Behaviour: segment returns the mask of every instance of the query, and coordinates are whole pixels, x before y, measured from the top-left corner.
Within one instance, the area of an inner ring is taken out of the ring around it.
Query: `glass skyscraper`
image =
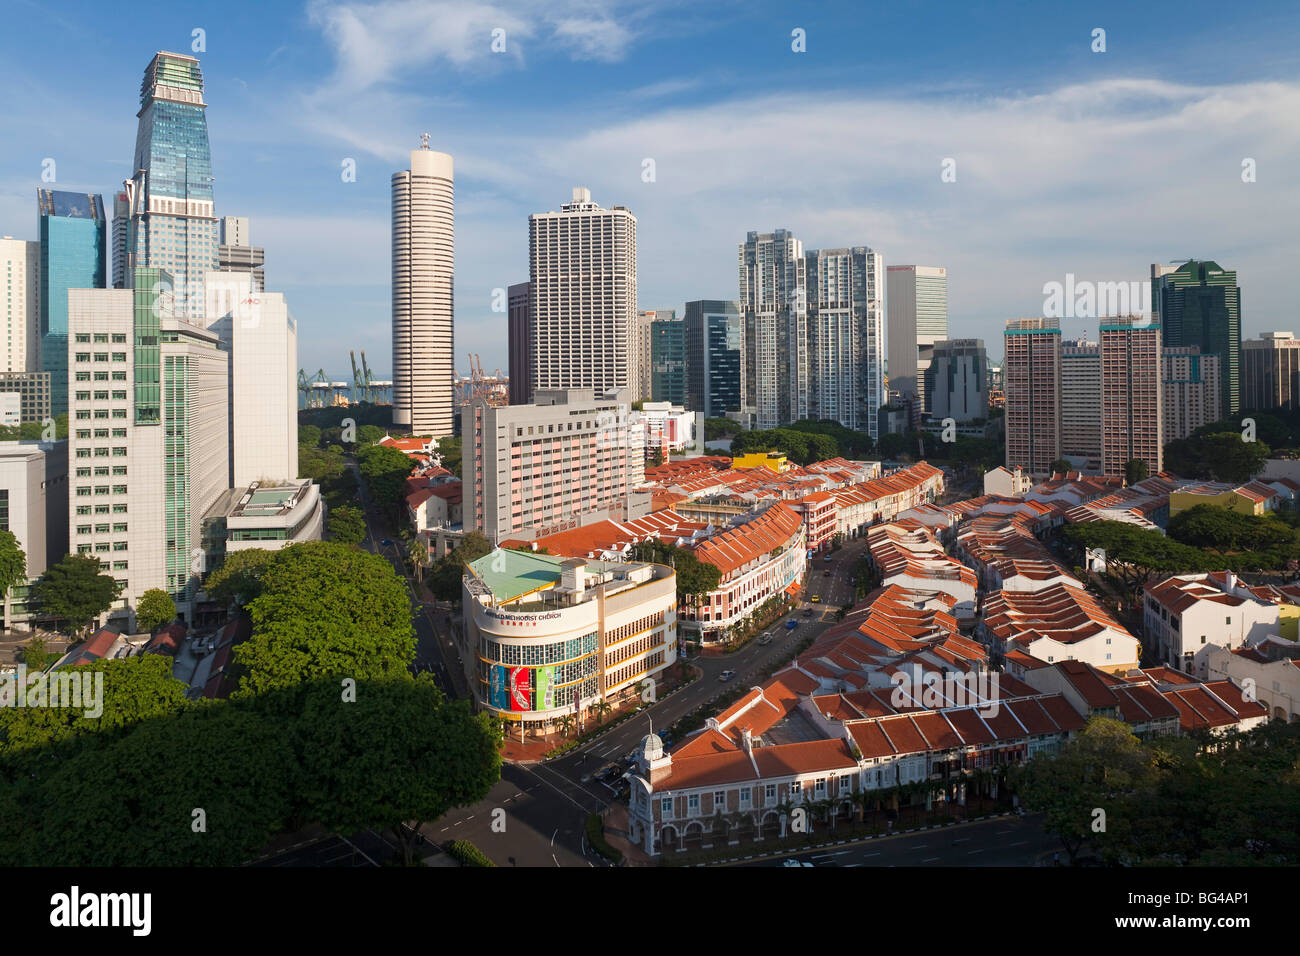
[[[1198,346],[1203,354],[1214,354],[1220,357],[1223,414],[1231,416],[1240,412],[1241,384],[1241,331],[1240,292],[1235,271],[1222,269],[1216,262],[1189,260],[1171,272],[1159,265],[1152,265],[1152,301],[1163,329],[1165,347]]]
[[[742,404],[742,383],[744,371],[744,319],[737,301],[713,300],[699,300],[686,303],[685,319],[686,349],[686,403],[690,410],[704,413],[708,417],[721,417],[730,411],[740,411]]]
[[[201,71],[195,57],[160,51],[150,62],[141,85],[139,121],[132,174],[114,203],[114,287],[130,287],[137,268],[164,269],[173,276],[177,317],[196,320],[205,315],[204,274],[218,268],[218,225],[214,210],[210,154]]]
[[[50,414],[56,416],[68,412],[68,289],[101,289],[106,287],[106,224],[103,200],[101,195],[43,189],[38,189],[38,207],[40,258],[40,302],[41,370],[50,372]]]
[[[651,396],[654,401],[667,401],[680,406],[686,403],[686,383],[687,365],[685,323],[680,320],[654,320],[650,323],[651,337]]]

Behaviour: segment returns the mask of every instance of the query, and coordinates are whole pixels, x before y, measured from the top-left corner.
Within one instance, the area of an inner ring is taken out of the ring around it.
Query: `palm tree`
[[[562,736],[569,736],[576,725],[576,718],[571,714],[564,714],[558,720]]]
[[[612,706],[602,696],[591,707],[598,721],[598,725],[603,723],[612,709]]]
[[[422,580],[422,568],[429,563],[429,552],[428,545],[422,537],[416,537],[407,541],[407,555],[408,559],[415,569],[417,582]]]

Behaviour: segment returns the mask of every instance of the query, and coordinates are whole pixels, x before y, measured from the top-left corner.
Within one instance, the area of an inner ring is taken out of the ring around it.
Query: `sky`
[[[557,209],[581,185],[603,206],[626,205],[637,217],[639,306],[682,309],[688,299],[737,298],[737,248],[748,232],[788,228],[810,249],[867,244],[889,264],[931,264],[949,269],[949,336],[983,338],[992,357],[1000,357],[1005,319],[1042,314],[1046,283],[1137,281],[1157,262],[1210,258],[1239,273],[1244,338],[1275,329],[1300,331],[1294,288],[1300,190],[1300,4],[1161,2],[817,3],[548,0],[490,3],[439,0],[171,3],[138,0],[127,15],[104,3],[0,0],[0,235],[36,239],[36,193],[45,159],[56,160],[56,188],[111,193],[130,172],[142,71],[159,49],[196,55],[204,74],[217,215],[249,216],[252,242],[265,248],[267,289],[284,293],[298,323],[300,366],[349,378],[348,350],[364,351],[378,376],[390,376],[390,181],[424,133],[455,161],[456,368],[466,374],[474,352],[488,371],[507,368],[506,314],[493,311],[493,291],[527,279],[528,214]],[[1064,334],[1096,336],[1096,319],[1066,319]]]

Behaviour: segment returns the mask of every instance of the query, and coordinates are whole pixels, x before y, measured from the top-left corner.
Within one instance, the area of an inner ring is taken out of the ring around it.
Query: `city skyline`
[[[1261,16],[1229,38],[1171,17],[1172,4],[1136,12],[1104,4],[1089,13],[1108,30],[1109,52],[1090,52],[1091,21],[1008,27],[955,10],[931,50],[908,38],[902,13],[883,14],[876,29],[899,34],[878,75],[857,76],[851,51],[861,24],[839,29],[835,8],[796,15],[782,33],[768,12],[729,9],[628,15],[621,6],[536,5],[512,14],[480,7],[437,36],[416,29],[433,14],[459,5],[278,4],[204,27],[191,15],[158,11],[154,35],[97,49],[92,40],[124,29],[90,7],[66,42],[86,48],[86,70],[42,84],[42,113],[68,118],[60,124],[35,123],[17,95],[3,107],[16,142],[0,161],[0,233],[32,240],[31,186],[109,194],[129,173],[130,132],[121,120],[139,85],[139,62],[162,48],[194,55],[202,65],[220,211],[251,217],[277,265],[277,283],[305,322],[302,367],[342,371],[348,348],[382,357],[388,337],[388,177],[427,128],[459,162],[456,370],[478,351],[486,368],[506,368],[505,313],[493,312],[493,295],[527,274],[527,216],[582,181],[608,206],[627,205],[640,221],[639,309],[680,308],[689,300],[732,296],[733,250],[748,231],[786,227],[812,249],[867,243],[889,264],[938,261],[950,271],[950,335],[998,342],[1003,321],[1040,310],[1043,285],[1072,273],[1095,282],[1143,279],[1147,263],[1192,255],[1230,263],[1251,293],[1242,314],[1243,339],[1296,324],[1286,309],[1285,217],[1292,188],[1276,172],[1294,137],[1283,120],[1300,100],[1293,62],[1279,44],[1295,14]],[[732,150],[740,114],[782,127],[784,135],[765,138],[763,168]],[[1252,47],[1226,74],[1218,57],[1212,74],[1187,53],[1213,41]],[[754,96],[746,70],[757,56],[789,83],[781,97]],[[956,60],[917,94],[896,67],[920,69],[943,54]],[[1178,59],[1128,41],[1157,27],[1180,37]],[[378,66],[367,56],[393,34],[415,32],[396,61]],[[33,52],[14,50],[1,72],[21,92]],[[811,152],[815,135],[837,117],[838,150]],[[1027,53],[1015,66],[995,67],[990,51],[1011,43]],[[864,175],[857,136],[883,131]],[[805,171],[841,199],[832,206],[815,200]],[[590,106],[559,126],[554,118],[577,97]],[[1080,79],[1062,87],[1055,67],[1064,56]],[[1171,149],[1136,148],[1158,126]],[[491,53],[491,30],[506,30],[506,53]],[[790,30],[806,30],[806,53],[791,51]],[[703,46],[720,55],[708,69],[695,65]],[[956,182],[941,181],[943,159],[955,159]],[[1256,182],[1241,181],[1246,157],[1258,163]],[[54,182],[40,180],[45,157],[58,164]],[[1152,203],[1167,210],[1154,225],[1141,214]],[[1067,338],[1086,332],[1087,320],[1062,327]],[[340,177],[346,159],[355,161],[355,183]],[[204,30],[204,51],[192,51],[194,29]],[[809,105],[812,92],[833,94],[825,104]]]

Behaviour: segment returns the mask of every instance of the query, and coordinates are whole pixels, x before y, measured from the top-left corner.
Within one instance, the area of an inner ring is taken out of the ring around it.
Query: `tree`
[[[1144,480],[1149,476],[1149,468],[1147,462],[1143,459],[1132,459],[1125,463],[1125,477],[1127,485],[1132,485]]]
[[[878,441],[878,453],[883,460],[897,460],[908,447],[907,437],[899,433],[889,433],[881,436]]]
[[[111,575],[103,573],[100,561],[91,555],[69,554],[47,569],[32,587],[32,598],[43,614],[65,621],[76,632],[86,627],[111,606],[121,593],[122,588]]]
[[[5,599],[13,587],[26,579],[26,556],[14,534],[8,530],[0,530],[0,602]]]
[[[369,445],[377,443],[385,437],[385,429],[374,425],[360,425],[357,430],[357,439],[359,444]]]
[[[395,515],[404,498],[406,479],[411,475],[412,462],[404,453],[392,447],[383,445],[359,446],[356,455],[360,471],[375,502]]]
[[[1064,539],[1083,549],[1099,549],[1105,551],[1107,564],[1135,594],[1140,593],[1146,581],[1157,572],[1182,573],[1209,570],[1205,553],[1181,543],[1155,530],[1144,529],[1126,522],[1099,521],[1069,525],[1063,532]]]
[[[311,425],[300,425],[298,428],[298,441],[301,446],[303,444],[311,446],[315,446],[319,445],[322,433],[321,428]]]
[[[1236,431],[1208,434],[1198,434],[1186,439],[1175,440],[1165,446],[1165,468],[1184,478],[1238,482],[1248,482],[1263,466],[1270,453],[1270,447],[1262,441],[1245,441],[1241,433]]]
[[[246,696],[302,683],[309,678],[377,678],[406,673],[414,657],[416,644],[411,619],[410,600],[404,584],[383,557],[333,542],[303,542],[279,551],[261,576],[261,593],[246,605],[252,624],[252,637],[235,647],[234,658],[244,671],[235,695]]]
[[[156,587],[143,592],[136,608],[136,620],[138,626],[149,632],[175,619],[177,610],[172,597],[166,592]]]
[[[651,454],[650,459],[647,463],[647,467],[658,467],[664,463],[664,453],[662,448],[657,448]]]
[[[223,606],[245,605],[260,595],[262,576],[276,559],[276,553],[265,549],[248,549],[229,553],[220,567],[209,574],[203,587],[212,600]]]
[[[429,581],[430,590],[438,600],[455,601],[460,599],[465,564],[483,557],[491,552],[492,548],[486,537],[480,532],[468,532],[462,538],[461,542],[446,555],[432,565]]]
[[[364,515],[361,509],[349,506],[341,506],[331,509],[328,521],[328,532],[331,539],[342,544],[360,544],[366,537],[366,527]]]
[[[1068,459],[1063,458],[1059,458],[1052,461],[1049,467],[1053,474],[1063,474],[1071,472],[1074,467]]]
[[[22,650],[22,660],[29,672],[42,671],[59,656],[48,650],[45,638],[38,636],[30,639],[27,644]]]
[[[430,560],[429,548],[426,539],[422,537],[414,537],[407,544],[407,557],[416,572],[417,581],[422,580],[422,569],[429,564]]]

